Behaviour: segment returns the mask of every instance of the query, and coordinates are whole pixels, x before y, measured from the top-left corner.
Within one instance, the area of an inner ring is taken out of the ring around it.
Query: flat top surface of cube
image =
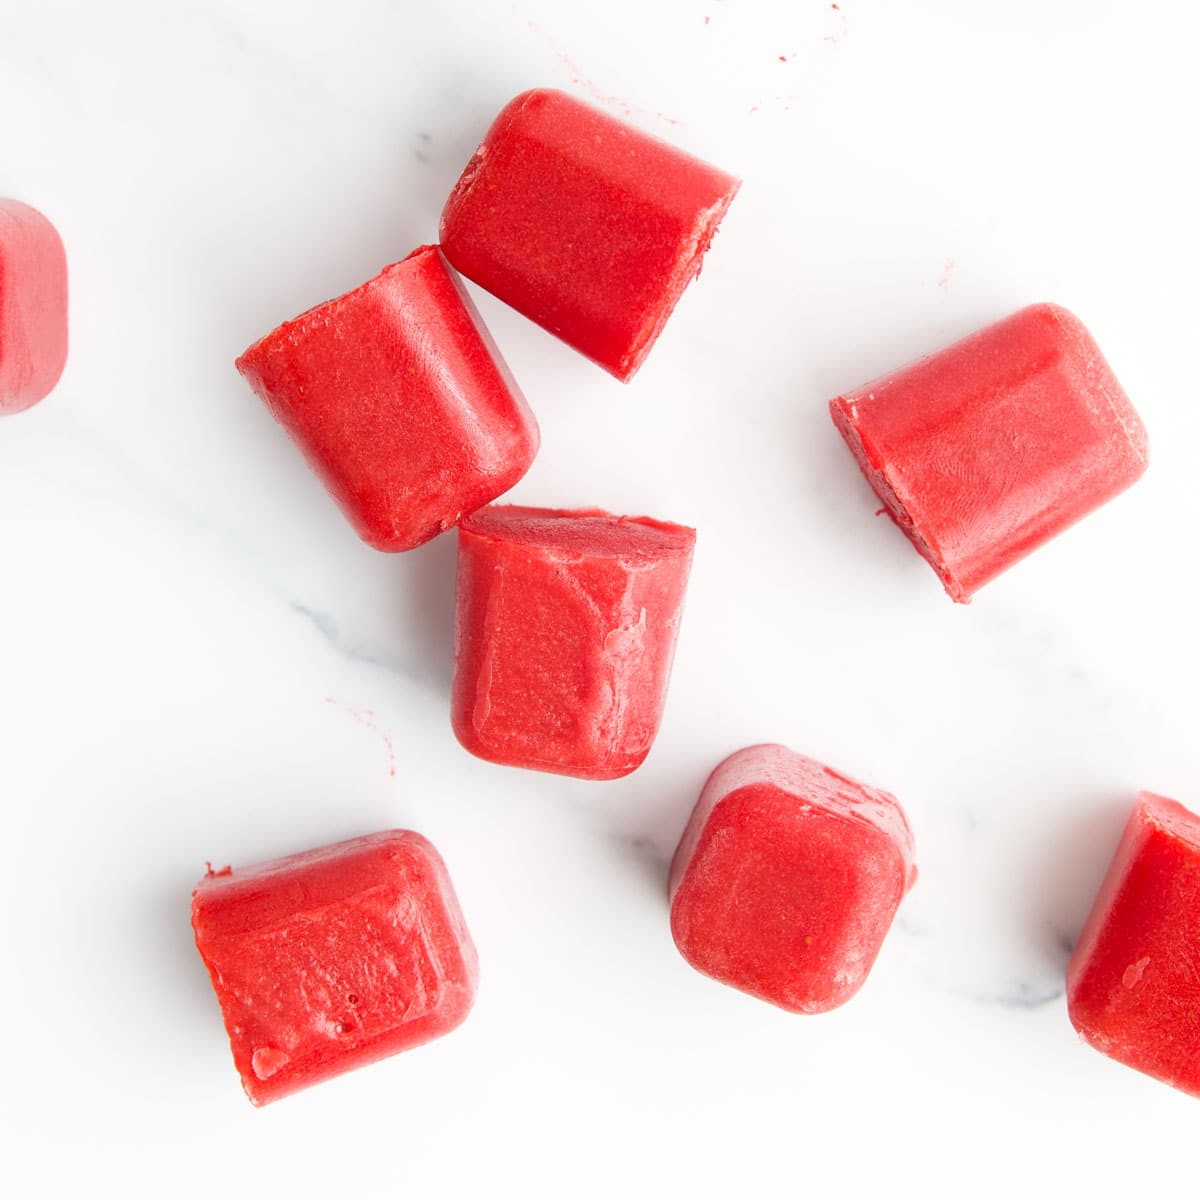
[[[671,865],[671,929],[684,956],[703,973],[795,1012],[822,1012],[846,1002],[863,985],[901,899],[915,879],[912,836],[902,810],[890,794],[863,785],[781,746],[761,745],[737,752],[714,770],[691,817]]]
[[[512,505],[494,505],[479,510],[461,522],[461,528],[469,535],[505,542],[571,559],[611,559],[630,564],[649,563],[680,556],[690,556],[695,542],[695,531],[688,527],[645,517],[618,516],[599,509],[562,510]]]
[[[260,1104],[450,1031],[465,1017],[473,999],[477,970],[475,952],[440,857],[424,837],[397,831],[361,838],[243,870],[209,873],[193,893],[193,924],[197,945],[210,971],[244,1087],[253,1103]]]

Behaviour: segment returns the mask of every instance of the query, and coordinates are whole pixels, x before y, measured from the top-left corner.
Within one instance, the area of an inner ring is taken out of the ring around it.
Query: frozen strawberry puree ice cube
[[[34,208],[11,199],[0,199],[0,414],[14,413],[28,408],[45,397],[57,383],[64,368],[67,352],[67,264],[62,242],[52,223]]]
[[[1200,817],[1170,799],[1144,792],[1138,799],[1069,964],[1067,975],[1067,1003],[1071,1022],[1089,1045],[1114,1059],[1200,1098]]]
[[[962,602],[1004,570],[1135,482],[1147,468],[1148,444],[1142,423],[1088,331],[1075,316],[1054,304],[1038,304],[1022,310],[922,360],[832,401],[832,416],[888,512],[938,574],[952,599]]]
[[[289,321],[248,349],[237,361],[237,368],[294,440],[363,539],[381,551],[403,551],[422,544],[513,486],[531,465],[540,441],[536,422],[461,283],[435,246],[424,246],[357,289]]]
[[[681,296],[693,278],[740,183],[735,178],[579,100],[553,89],[536,89],[517,96],[501,111],[464,171],[443,209],[440,238],[445,254],[459,271],[621,379],[629,380],[643,362]]]
[[[471,753],[494,762],[593,779],[612,779],[633,771],[646,757],[660,724],[695,538],[693,529],[645,518],[616,516],[596,509],[570,511],[493,505],[462,521],[459,534],[452,724],[458,739]]]
[[[415,832],[393,831],[361,837],[245,869],[210,871],[193,892],[192,923],[198,949],[211,975],[244,1089],[253,1104],[262,1105],[329,1078],[439,1037],[459,1026],[472,1006],[477,980],[477,958],[443,862],[431,844]]]
[[[913,839],[903,811],[892,795],[856,782],[783,746],[766,744],[740,750],[723,761],[710,776],[687,825],[670,870],[670,922],[676,945],[693,968],[717,980],[793,1012],[819,1013],[842,1005],[860,989],[874,962],[900,902],[916,878]]]

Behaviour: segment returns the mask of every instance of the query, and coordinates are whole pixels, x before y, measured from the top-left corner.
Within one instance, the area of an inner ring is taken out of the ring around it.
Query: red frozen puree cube
[[[452,724],[460,743],[473,754],[494,762],[592,779],[613,779],[632,772],[646,758],[661,719],[695,538],[693,529],[640,517],[622,517],[595,509],[569,511],[493,505],[462,521],[459,533]]]
[[[294,440],[363,539],[381,551],[403,551],[422,544],[513,486],[529,468],[540,442],[536,422],[461,283],[435,246],[424,246],[357,289],[289,321],[251,347],[237,360],[237,368]]]
[[[865,982],[900,902],[916,878],[913,839],[906,819],[894,796],[854,781],[781,745],[744,748],[724,760],[709,777],[675,854],[670,871],[670,922],[675,943],[690,965],[710,977],[793,1012],[816,1013],[836,1008],[851,998]]]
[[[39,211],[12,199],[0,199],[0,415],[24,410],[45,397],[57,383],[64,368],[67,352],[67,265],[63,244],[54,226]]]
[[[1114,1059],[1200,1098],[1200,818],[1174,801],[1144,792],[1137,802],[1069,964],[1066,978],[1069,1018],[1087,1043]]]
[[[1146,469],[1149,445],[1140,420],[1086,328],[1070,312],[1049,303],[1029,307],[924,359],[831,402],[832,416],[890,515],[937,572],[951,598],[964,603],[985,583],[1133,483]]]
[[[449,1033],[463,1021],[472,1006],[477,982],[476,954],[443,862],[431,844],[415,832],[394,831],[365,836],[246,869],[210,871],[193,892],[192,923],[196,942],[217,994],[244,1090],[256,1106]]]
[[[642,363],[688,284],[699,273],[702,260],[740,183],[735,178],[557,90],[537,89],[518,95],[500,112],[448,199],[442,217],[440,238],[445,255],[459,271],[621,379],[628,381]]]

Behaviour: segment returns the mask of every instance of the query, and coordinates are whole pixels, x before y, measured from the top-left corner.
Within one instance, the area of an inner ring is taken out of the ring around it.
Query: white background
[[[71,362],[51,399],[0,425],[0,1017],[0,1175],[22,1196],[1127,1196],[1193,1192],[1200,1105],[1081,1046],[1061,999],[1063,965],[1137,789],[1150,787],[1200,807],[1196,606],[1198,245],[1196,11],[1191,3],[798,3],[312,2],[72,3],[0,4],[0,192],[40,206],[61,228],[73,273]],[[562,86],[745,177],[704,269],[634,384],[624,387],[487,296],[479,304],[540,419],[544,449],[514,500],[648,513],[698,526],[699,544],[664,727],[646,766],[624,781],[599,785],[493,767],[459,750],[447,720],[454,535],[397,558],[360,543],[231,365],[243,347],[288,316],[354,286],[436,234],[439,206],[496,110],[518,90]],[[958,608],[878,507],[827,417],[828,398],[1031,301],[1063,302],[1088,323],[1151,430],[1152,467],[1132,490]],[[243,1098],[188,922],[189,891],[208,860],[241,865],[392,825],[422,830],[445,854],[480,951],[482,977],[477,1009],[454,1036],[256,1112]],[[921,876],[862,994],[827,1017],[792,1017],[701,978],[673,950],[665,906],[665,865],[706,773],[730,750],[775,739],[898,794],[915,828]]]

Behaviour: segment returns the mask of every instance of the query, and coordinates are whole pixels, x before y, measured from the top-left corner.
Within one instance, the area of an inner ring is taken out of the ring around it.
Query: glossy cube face
[[[459,271],[624,381],[639,368],[689,282],[698,274],[703,256],[739,186],[736,179],[562,92],[542,88],[519,95],[502,110],[461,177],[444,208],[440,237],[446,256]]]
[[[1067,977],[1068,1011],[1072,1022],[1086,1042],[1110,1057],[1200,1098],[1200,818],[1169,799],[1146,793],[1139,798],[1071,960]]]
[[[1146,469],[1149,446],[1140,420],[1087,330],[1070,312],[1045,303],[1025,309],[932,356],[833,401],[833,418],[890,514],[935,569],[952,599],[965,601],[986,582],[1133,483]]]
[[[0,199],[0,415],[22,411],[44,398],[58,382],[66,362],[68,329],[67,298],[67,264],[62,242],[53,225],[40,212],[15,200]]]
[[[197,946],[212,977],[244,1090],[257,1106],[447,1033],[463,1021],[473,1002],[477,976],[476,955],[443,863],[431,845],[416,833],[397,831],[360,838],[244,870],[209,873],[193,893],[192,920]]]
[[[859,784],[780,746],[766,745],[741,750],[719,766],[706,785],[675,856],[671,872],[671,928],[677,947],[692,966],[710,977],[793,1012],[816,1014],[842,1005],[859,990],[872,967],[902,897],[915,878],[912,838],[902,812],[892,796]]]
[[[363,539],[382,551],[402,551],[422,544],[513,486],[526,472],[538,450],[538,426],[470,300],[436,247],[422,247],[360,288],[284,324],[245,352],[236,366],[299,447]]]
[[[555,510],[495,505],[465,520],[460,528],[452,714],[453,729],[465,748],[488,761],[594,779],[612,779],[634,770],[647,755],[661,720],[695,538],[692,529],[644,518],[619,517],[596,510]]]

